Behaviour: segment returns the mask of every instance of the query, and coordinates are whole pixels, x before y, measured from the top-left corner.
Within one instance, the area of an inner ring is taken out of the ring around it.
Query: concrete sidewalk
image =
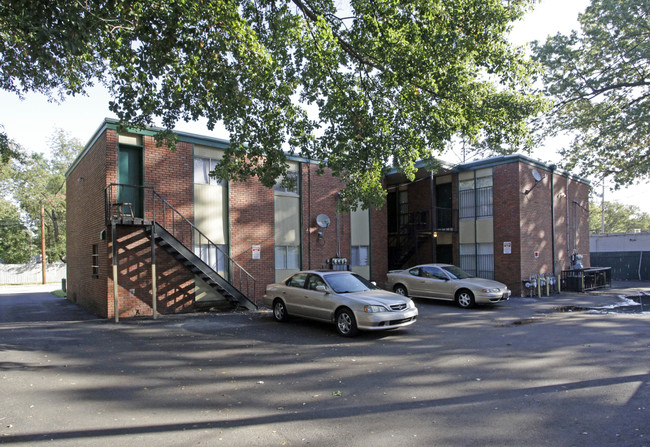
[[[512,297],[509,304],[516,307],[520,306],[529,307],[533,307],[540,312],[551,312],[575,310],[581,310],[597,308],[614,308],[626,306],[634,303],[624,297],[648,295],[648,300],[650,300],[650,281],[613,281],[611,287],[604,288],[583,292],[563,291],[558,294],[551,294],[550,296],[536,297]],[[647,310],[650,311],[650,305]]]

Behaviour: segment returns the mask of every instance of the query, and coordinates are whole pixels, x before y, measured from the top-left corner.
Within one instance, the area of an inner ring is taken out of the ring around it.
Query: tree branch
[[[337,33],[333,29],[332,31],[343,50],[351,57],[359,62],[360,64],[370,66],[379,70],[383,70],[383,67],[379,66],[373,61],[363,56],[350,44]],[[311,6],[304,3],[300,0],[291,0],[305,15],[307,17],[314,22],[318,21],[318,16]]]

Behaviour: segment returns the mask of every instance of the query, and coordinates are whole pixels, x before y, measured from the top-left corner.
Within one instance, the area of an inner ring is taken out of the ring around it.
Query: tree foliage
[[[21,221],[19,208],[14,204],[3,198],[0,198],[0,262],[8,264],[21,264],[27,262],[32,254],[30,249],[32,240],[32,236],[25,225]]]
[[[621,233],[633,232],[638,229],[644,232],[650,231],[650,214],[642,211],[638,206],[632,205],[627,205],[617,202],[612,202],[604,201],[604,233]],[[595,232],[601,232],[603,228],[603,203],[596,203],[592,202],[590,205],[590,231]]]
[[[50,157],[40,153],[24,154],[19,158],[2,167],[2,175],[0,175],[0,189],[5,197],[11,197],[19,206],[22,215],[21,219],[32,234],[40,235],[40,211],[42,203],[44,210],[46,227],[45,236],[48,259],[54,261],[61,259],[65,256],[66,244],[66,236],[65,225],[66,219],[65,208],[65,172],[73,161],[83,148],[82,144],[62,130],[57,129],[50,138]],[[23,245],[23,250],[28,249]]]
[[[20,157],[19,152],[15,150],[11,141],[8,136],[5,132],[0,130],[0,165],[8,163],[10,159],[15,159]],[[4,128],[0,124],[0,129]]]
[[[552,134],[566,132],[573,136],[572,144],[561,152],[568,169],[579,168],[583,174],[600,178],[611,177],[617,185],[628,185],[648,178],[650,171],[650,53],[650,0],[595,0],[579,18],[581,29],[567,36],[559,34],[535,46],[536,57],[544,66],[545,92],[556,100],[548,121],[548,131]]]
[[[351,0],[342,8],[333,0],[272,0],[120,1],[4,0],[0,6],[0,87],[18,94],[34,91],[64,95],[82,93],[95,79],[108,85],[114,98],[109,107],[126,124],[144,126],[162,123],[161,139],[173,139],[171,131],[177,122],[206,118],[210,130],[221,121],[230,134],[231,145],[216,172],[220,178],[243,180],[255,174],[268,187],[286,171],[286,151],[319,161],[348,183],[342,194],[344,204],[362,200],[366,206],[383,204],[382,169],[392,164],[412,176],[416,160],[440,153],[455,135],[500,152],[510,152],[529,143],[526,119],[543,109],[545,101],[528,90],[533,67],[521,49],[511,47],[506,38],[512,24],[530,8],[534,0]]]

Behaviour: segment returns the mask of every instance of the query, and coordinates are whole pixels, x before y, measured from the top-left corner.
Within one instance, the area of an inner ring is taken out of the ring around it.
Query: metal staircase
[[[437,207],[433,219],[431,218],[432,210],[428,209],[417,211],[402,215],[402,224],[388,235],[388,248],[389,252],[388,265],[389,270],[403,269],[419,263],[418,255],[423,244],[431,240],[436,232],[445,233],[456,233],[458,225],[457,210]]]
[[[234,305],[242,306],[252,310],[257,309],[257,305],[246,297],[241,291],[218,273],[159,224],[154,221],[155,240],[158,246],[163,249],[182,264],[188,270],[199,277],[204,281],[212,288]],[[243,284],[241,280],[239,286],[242,288]]]
[[[258,308],[255,302],[255,278],[214,243],[191,222],[154,190],[150,187],[119,184],[111,184],[106,189],[106,212],[107,224],[112,223],[124,225],[140,225],[152,232],[156,245],[167,252],[190,272],[197,276],[234,306],[241,306],[253,311]],[[140,216],[135,215],[132,204],[124,201],[125,191],[136,187],[143,198],[144,205]],[[187,246],[206,247],[205,252],[217,254],[225,261],[220,264],[208,256],[201,257]],[[218,268],[219,272],[210,266],[212,264]]]

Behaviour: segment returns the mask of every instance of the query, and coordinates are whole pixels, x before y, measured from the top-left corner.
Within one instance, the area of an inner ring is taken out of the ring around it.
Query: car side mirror
[[[317,285],[315,290],[320,292],[324,292],[327,293],[327,289],[326,286],[321,284],[322,285]]]

